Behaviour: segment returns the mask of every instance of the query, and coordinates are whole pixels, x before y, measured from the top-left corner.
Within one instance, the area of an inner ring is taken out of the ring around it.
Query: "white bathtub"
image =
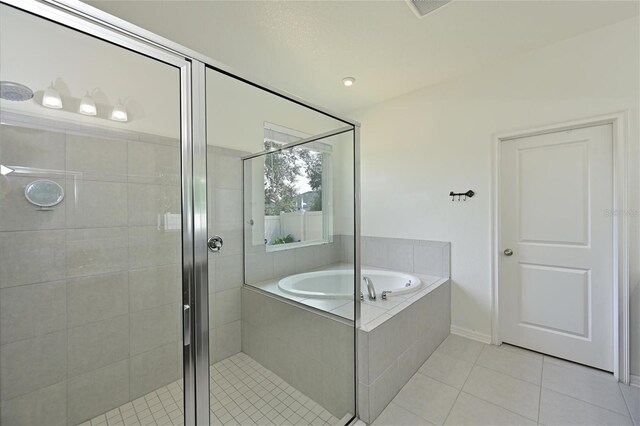
[[[278,287],[285,293],[304,298],[337,299],[349,299],[353,297],[353,286],[354,274],[352,270],[324,270],[293,275],[282,279],[278,282]],[[369,277],[373,283],[379,300],[384,290],[388,297],[414,292],[423,286],[422,281],[416,276],[400,272],[364,269],[361,273],[362,277]],[[363,280],[361,284],[361,292],[368,298],[367,287]]]

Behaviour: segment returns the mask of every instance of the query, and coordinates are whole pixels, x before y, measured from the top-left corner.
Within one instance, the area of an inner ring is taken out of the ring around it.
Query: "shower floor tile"
[[[211,407],[210,420],[212,425],[335,425],[340,421],[320,405],[290,385],[278,376],[244,353],[239,353],[210,366],[210,381]],[[183,381],[181,379],[81,424],[80,426],[137,426],[141,425],[164,426],[179,426],[184,424],[183,403]]]

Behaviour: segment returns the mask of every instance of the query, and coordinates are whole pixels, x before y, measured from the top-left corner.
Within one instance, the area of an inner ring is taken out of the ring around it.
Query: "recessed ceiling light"
[[[351,87],[355,82],[356,81],[355,78],[351,77],[346,77],[342,79],[342,82],[345,87]]]

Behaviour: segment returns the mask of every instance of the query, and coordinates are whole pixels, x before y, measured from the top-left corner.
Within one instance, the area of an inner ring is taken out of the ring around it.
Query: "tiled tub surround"
[[[374,237],[362,236],[361,241],[361,263],[368,266],[419,274],[441,277],[450,277],[450,261],[451,243],[445,242],[426,240]]]
[[[340,418],[354,411],[354,328],[352,322],[327,314],[316,311],[245,285],[242,290],[242,351],[251,357],[328,410],[333,416]]]
[[[28,119],[28,125],[17,120],[16,126],[0,125],[0,157],[3,165],[40,169],[32,174],[13,173],[0,178],[0,384],[1,423],[8,425],[50,425],[77,424],[174,381],[181,376],[182,366],[179,326],[180,286],[179,268],[181,240],[179,230],[164,230],[159,219],[166,213],[180,213],[180,169],[178,140],[161,137]],[[66,189],[64,202],[48,211],[40,211],[26,201],[23,193],[26,183],[42,178],[55,180]],[[12,118],[3,112],[3,121]]]
[[[359,418],[368,423],[373,422],[406,383],[449,334],[450,326],[450,279],[441,277],[437,282],[418,292],[386,313],[363,325],[358,332]]]
[[[274,252],[265,252],[264,247],[251,247],[248,252],[245,267],[246,271],[245,282],[260,289],[348,319],[353,319],[353,304],[346,306],[353,300],[303,298],[288,294],[279,289],[277,284],[281,278],[295,274],[318,270],[353,268],[353,236],[345,235],[335,235],[330,243]],[[428,286],[434,284],[439,280],[450,277],[450,255],[451,245],[447,242],[374,237],[362,237],[361,258],[362,267],[395,271],[415,274]],[[377,301],[371,303],[366,297],[362,313],[362,325],[366,323],[394,307],[400,301],[413,295],[391,296],[388,301],[383,301],[379,296]]]
[[[416,274],[426,287],[414,293],[370,301],[366,296],[361,305],[361,327],[358,332],[359,348],[358,358],[360,418],[370,423],[377,417],[402,387],[446,337],[450,329],[450,242],[369,237],[362,237],[362,266],[368,268],[392,270]],[[255,251],[251,268],[253,276],[247,282],[263,291],[349,320],[353,320],[354,304],[353,300],[300,298],[286,293],[278,288],[278,282],[281,277],[314,270],[353,268],[349,263],[331,263],[337,259],[341,262],[353,261],[353,236],[335,236],[333,247],[328,244],[308,247],[291,252],[287,251],[268,253]],[[288,368],[297,356],[282,347],[306,347],[300,337],[286,332],[286,328],[276,328],[276,336],[269,340],[260,328],[274,330],[263,322],[267,320],[258,316],[253,333],[246,328],[251,326],[243,319],[243,351],[259,336],[264,337],[258,345],[263,353],[271,353],[258,361],[275,368]],[[294,306],[304,317],[308,317],[307,324],[313,323],[313,315],[325,318],[322,313]],[[263,301],[291,306],[284,302],[256,292]],[[290,374],[292,384],[298,387],[300,379]],[[275,267],[279,261],[290,265],[288,269]],[[243,296],[243,313],[248,309]],[[248,353],[260,357],[257,349]],[[243,295],[252,289],[245,287]],[[274,256],[283,256],[280,261]],[[277,362],[285,363],[278,367]]]

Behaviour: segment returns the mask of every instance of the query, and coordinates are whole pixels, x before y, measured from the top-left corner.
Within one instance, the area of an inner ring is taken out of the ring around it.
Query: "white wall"
[[[454,325],[489,335],[491,331],[490,314],[490,288],[491,154],[492,134],[625,110],[629,111],[629,130],[630,208],[638,210],[639,120],[639,19],[635,18],[536,50],[508,61],[478,70],[463,77],[348,114],[362,123],[362,234],[372,236],[427,239],[452,242],[452,321]],[[630,217],[632,374],[640,375],[640,264],[638,215]],[[465,191],[472,188],[478,195],[465,202],[450,202],[449,191]]]
[[[255,153],[264,149],[264,127],[265,121],[309,135],[314,135],[347,126],[344,123],[233,78],[229,77],[214,70],[208,69],[206,73],[207,144]]]
[[[3,5],[0,9],[0,79],[22,83],[31,88],[36,95],[31,100],[23,102],[0,101],[2,109],[21,113],[86,124],[148,133],[176,138],[180,131],[180,103],[179,98],[180,78],[178,69],[78,32]],[[42,93],[52,82],[56,82],[55,86],[62,96],[64,110],[52,110],[41,106]],[[98,110],[98,117],[87,117],[77,113],[80,98],[93,89],[98,89],[94,97]],[[107,119],[112,107],[120,99],[126,103],[129,119],[128,123],[119,123]]]

